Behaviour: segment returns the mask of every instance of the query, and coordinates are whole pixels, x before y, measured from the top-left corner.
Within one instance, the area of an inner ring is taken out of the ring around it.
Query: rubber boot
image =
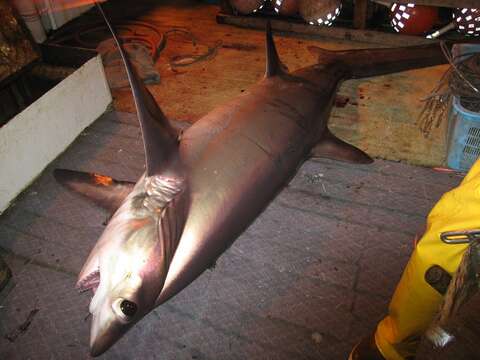
[[[385,360],[385,359],[377,347],[375,341],[375,335],[373,332],[371,335],[366,337],[359,342],[354,348],[351,353],[348,360]]]

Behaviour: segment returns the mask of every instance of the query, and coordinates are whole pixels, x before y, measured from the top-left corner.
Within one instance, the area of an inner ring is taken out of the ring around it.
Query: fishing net
[[[448,69],[441,78],[436,87],[427,98],[423,99],[424,105],[417,122],[424,137],[428,138],[433,128],[438,128],[447,117],[453,95],[458,97],[462,106],[466,109],[473,112],[480,112],[480,53],[465,53],[455,57],[451,53],[443,41],[441,45],[442,50],[450,65]]]

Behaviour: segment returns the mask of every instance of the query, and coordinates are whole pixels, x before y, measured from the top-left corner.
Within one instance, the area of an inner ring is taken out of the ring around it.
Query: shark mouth
[[[77,282],[76,287],[80,292],[84,292],[89,290],[93,290],[92,291],[94,295],[96,291],[97,290],[100,283],[100,271],[98,268],[86,276],[82,278]]]

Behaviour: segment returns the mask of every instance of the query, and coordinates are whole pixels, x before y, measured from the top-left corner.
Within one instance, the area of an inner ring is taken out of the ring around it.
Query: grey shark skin
[[[91,354],[96,357],[106,351],[134,324],[153,309],[181,291],[213,264],[216,260],[253,221],[294,175],[303,162],[312,155],[359,163],[368,163],[372,161],[364,152],[334,137],[326,126],[336,91],[341,81],[351,78],[377,75],[444,63],[439,46],[434,45],[397,49],[356,50],[335,52],[314,48],[310,49],[320,57],[317,64],[289,73],[278,59],[269,25],[267,31],[267,69],[265,78],[241,96],[209,113],[184,132],[179,142],[148,91],[138,79],[127,58],[123,58],[131,84],[145,145],[147,171],[136,184],[116,182],[108,177],[56,169],[55,175],[58,181],[67,187],[92,199],[95,203],[112,210],[120,204],[91,253],[79,275],[77,288],[92,289],[95,293],[90,305],[92,315]]]

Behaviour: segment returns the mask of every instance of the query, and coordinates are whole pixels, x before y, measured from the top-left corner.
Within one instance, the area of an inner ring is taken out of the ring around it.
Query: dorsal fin
[[[175,131],[170,125],[168,121],[151,94],[139,78],[129,59],[126,55],[121,43],[105,14],[100,4],[96,4],[106,23],[115,41],[125,66],[134,99],[143,138],[146,161],[146,168],[147,176],[155,175],[167,171],[172,171],[168,166],[176,163],[178,152],[178,143]]]
[[[266,29],[266,70],[265,77],[272,77],[280,74],[285,72],[285,67],[280,60],[276,49],[272,33],[271,22],[267,20]]]

